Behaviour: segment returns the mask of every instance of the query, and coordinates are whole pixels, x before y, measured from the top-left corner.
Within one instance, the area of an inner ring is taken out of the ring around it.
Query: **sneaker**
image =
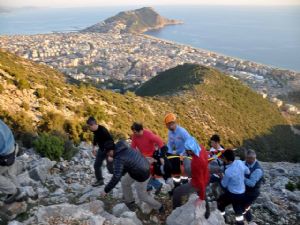
[[[104,184],[103,178],[102,180],[98,180],[91,185],[94,187],[105,185]]]
[[[162,182],[159,187],[156,189],[155,194],[156,195],[158,195],[160,193],[163,186]]]
[[[165,213],[165,209],[163,205],[161,205],[161,206],[158,210],[158,211],[160,214],[164,214]]]
[[[18,188],[16,193],[14,194],[8,195],[6,199],[4,201],[5,204],[10,204],[14,202],[18,202],[25,201],[26,199],[25,193],[21,192],[22,191]]]

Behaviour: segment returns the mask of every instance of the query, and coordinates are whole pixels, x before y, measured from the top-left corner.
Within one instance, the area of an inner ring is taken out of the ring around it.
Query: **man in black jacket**
[[[95,186],[100,186],[104,184],[101,167],[104,159],[106,158],[106,154],[104,151],[104,143],[108,141],[112,141],[113,143],[113,139],[109,132],[104,126],[98,125],[96,119],[93,117],[89,117],[87,121],[87,125],[88,125],[90,130],[94,133],[93,146],[93,155],[97,157],[96,158],[94,165],[95,174],[96,178],[96,182],[92,185]],[[107,165],[108,171],[112,173],[112,163],[107,161]],[[97,152],[96,148],[97,144],[99,148]]]
[[[130,148],[125,141],[120,141],[115,145],[111,142],[106,142],[104,148],[106,151],[110,161],[113,159],[113,176],[108,184],[105,186],[103,195],[105,195],[111,191],[117,184],[121,180],[122,189],[125,202],[127,205],[131,205],[134,203],[134,199],[132,190],[131,185],[135,183],[138,197],[140,200],[146,203],[161,213],[164,211],[163,205],[154,199],[147,191],[147,185],[150,178],[150,165],[148,161],[140,152]]]

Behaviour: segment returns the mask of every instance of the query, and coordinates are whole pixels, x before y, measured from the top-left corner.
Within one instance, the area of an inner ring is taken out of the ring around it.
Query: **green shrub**
[[[4,88],[2,84],[0,84],[0,94],[2,94],[4,90]]]
[[[68,139],[66,141],[65,139],[64,146],[64,151],[62,157],[67,160],[70,160],[77,152],[78,154],[78,148],[74,147],[74,145],[72,141]]]
[[[290,191],[294,191],[296,189],[296,185],[293,183],[289,181],[285,186],[286,189]]]
[[[29,89],[30,87],[30,85],[28,81],[22,78],[18,80],[16,82],[15,80],[15,85],[21,90],[25,89]]]
[[[65,119],[63,115],[59,113],[52,112],[48,112],[44,115],[43,116],[42,121],[40,127],[39,127],[42,132],[59,131],[57,132],[63,133],[64,131],[63,126],[64,128]]]
[[[61,138],[57,136],[45,133],[42,133],[34,142],[34,146],[37,152],[46,157],[52,160],[56,160],[58,161],[63,154],[64,150],[64,140]]]
[[[21,141],[23,147],[24,146],[25,148],[29,148],[33,147],[34,140],[36,140],[36,135],[32,133],[28,132],[27,132],[20,134],[19,140]]]

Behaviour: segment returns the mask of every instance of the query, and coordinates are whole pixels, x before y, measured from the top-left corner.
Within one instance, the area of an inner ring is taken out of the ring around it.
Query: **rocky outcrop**
[[[6,224],[9,220],[11,225],[30,224],[102,224],[106,225],[111,224],[137,225],[164,224],[172,225],[181,224],[191,225],[210,224],[218,225],[225,224],[223,219],[216,207],[215,200],[210,196],[211,215],[208,220],[204,218],[205,208],[204,203],[195,208],[194,202],[197,197],[193,194],[187,203],[174,211],[170,211],[170,200],[166,196],[170,188],[168,184],[164,184],[161,195],[155,197],[166,205],[166,215],[159,215],[146,204],[137,202],[137,211],[130,211],[122,201],[122,191],[119,183],[108,198],[100,198],[103,187],[91,187],[94,178],[93,169],[94,158],[91,153],[91,146],[81,145],[78,154],[69,161],[52,162],[45,158],[40,158],[32,149],[26,150],[24,154],[17,159],[18,169],[18,179],[22,186],[22,190],[26,193],[29,198],[27,202],[4,205],[1,201],[4,197],[0,197],[0,224]],[[291,191],[286,188],[286,184],[290,183],[295,184],[300,181],[300,164],[284,163],[263,163],[262,164],[265,171],[265,182],[262,186],[261,194],[252,207],[255,224],[268,224],[273,225],[296,224],[300,217],[300,190]],[[107,184],[111,176],[104,167],[103,173]],[[228,206],[229,221],[234,221],[232,208]],[[33,176],[31,171],[35,171]]]
[[[172,213],[167,219],[167,225],[180,225],[184,224],[189,225],[225,225],[224,218],[216,208],[216,205],[214,201],[212,208],[211,206],[211,214],[209,218],[205,219],[204,215],[206,210],[205,208],[205,204],[204,200],[200,206],[195,206],[195,201],[196,201],[198,197],[196,195],[192,195],[189,199],[189,201],[184,205],[180,207],[175,209]]]
[[[182,23],[181,21],[170,19],[165,18],[161,16],[150,7],[145,7],[136,10],[121,12],[115,16],[109,18],[102,22],[96,24],[81,31],[84,32],[98,32],[102,33],[111,32],[118,32],[142,33],[151,30],[163,28],[164,26],[178,24]]]

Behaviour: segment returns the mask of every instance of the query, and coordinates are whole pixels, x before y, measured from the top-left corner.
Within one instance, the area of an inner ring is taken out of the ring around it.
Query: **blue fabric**
[[[4,156],[5,155],[12,153],[14,151],[14,147],[15,141],[12,133],[9,127],[1,120],[0,121],[0,155]]]
[[[153,186],[156,190],[159,189],[162,184],[160,181],[154,178],[150,178],[150,179],[147,185],[147,191],[153,190],[152,189]]]
[[[221,183],[222,187],[226,189],[231,193],[236,194],[241,194],[245,193],[245,174],[249,174],[251,172],[250,171],[241,160],[234,160],[232,163],[226,166],[224,177],[222,178]]]
[[[256,160],[254,163],[250,165],[245,162],[245,164],[249,169],[251,173],[250,176],[246,176],[245,181],[246,186],[251,187],[255,187],[256,184],[262,179],[263,175],[263,170],[259,167],[261,166],[256,166],[259,165]]]
[[[187,139],[184,145],[185,149],[185,150],[189,150],[193,151],[193,153],[199,157],[201,149],[201,148],[194,137],[191,137]]]
[[[170,131],[169,129],[168,136],[168,153],[173,154],[173,150],[177,151],[176,152],[176,154],[182,155],[185,153],[185,149],[184,144],[187,139],[191,137],[191,136],[185,129],[178,125],[177,124],[175,131]]]

